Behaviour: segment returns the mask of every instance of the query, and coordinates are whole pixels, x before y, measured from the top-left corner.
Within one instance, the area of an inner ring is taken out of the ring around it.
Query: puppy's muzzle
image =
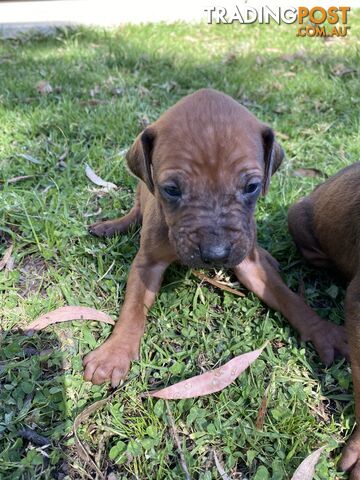
[[[230,252],[231,248],[229,244],[222,242],[218,243],[203,243],[199,245],[200,254],[202,261],[206,264],[218,265],[226,263],[229,257]]]

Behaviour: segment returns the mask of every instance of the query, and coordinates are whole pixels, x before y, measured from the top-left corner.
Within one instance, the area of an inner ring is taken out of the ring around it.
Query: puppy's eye
[[[258,182],[252,182],[254,183],[250,183],[244,188],[244,192],[247,196],[248,195],[254,194],[258,192],[260,187],[260,183]]]
[[[170,185],[163,187],[162,190],[168,198],[172,199],[173,200],[179,199],[181,196],[181,190],[175,185]]]

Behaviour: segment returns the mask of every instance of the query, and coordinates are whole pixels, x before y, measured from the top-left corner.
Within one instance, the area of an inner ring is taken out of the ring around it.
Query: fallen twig
[[[182,450],[181,444],[177,431],[175,422],[168,402],[169,401],[165,400],[168,416],[171,428],[171,430],[174,442],[178,451],[180,459],[180,464],[185,476],[186,480],[191,480],[191,479],[188,468],[186,462],[184,454]]]
[[[240,291],[230,287],[219,281],[213,278],[211,278],[200,272],[196,270],[192,270],[193,275],[202,280],[218,288],[242,297],[246,295],[244,293]]]

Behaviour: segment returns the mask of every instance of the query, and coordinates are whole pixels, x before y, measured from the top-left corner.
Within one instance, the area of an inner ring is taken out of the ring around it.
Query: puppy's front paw
[[[357,428],[346,445],[343,450],[342,455],[339,466],[342,471],[351,471],[350,480],[360,480],[360,433],[359,428]]]
[[[88,232],[93,235],[99,237],[106,237],[110,236],[114,234],[114,230],[113,221],[109,220],[110,221],[106,221],[98,222],[93,224],[88,227]]]
[[[327,366],[331,364],[336,357],[345,357],[349,362],[350,358],[348,341],[345,327],[337,325],[323,319],[312,333],[309,339],[314,345],[323,363]]]
[[[123,347],[122,345],[109,339],[102,345],[92,352],[85,356],[83,363],[85,369],[84,374],[84,379],[98,385],[107,381],[111,382],[112,387],[116,387],[121,381],[125,379],[130,368],[131,361],[137,357],[130,353],[128,349]]]

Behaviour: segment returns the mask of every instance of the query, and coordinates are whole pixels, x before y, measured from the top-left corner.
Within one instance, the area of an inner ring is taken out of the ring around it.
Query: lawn
[[[57,325],[29,338],[20,329],[41,314],[64,305],[81,305],[99,308],[116,319],[121,307],[128,271],[139,244],[139,231],[102,241],[87,235],[87,225],[102,218],[112,218],[126,212],[132,204],[136,181],[125,169],[124,153],[140,130],[183,96],[202,87],[214,87],[231,95],[275,129],[288,157],[273,179],[268,196],[257,203],[258,241],[279,260],[284,280],[293,290],[300,290],[320,315],[342,323],[344,290],[338,280],[303,263],[287,231],[286,213],[290,204],[337,170],[359,160],[359,13],[351,12],[349,37],[333,40],[296,38],[294,26],[240,25],[167,25],[126,26],[112,31],[88,30],[63,31],[48,39],[34,36],[0,42],[0,258],[12,241],[14,269],[0,272],[1,351],[0,372],[0,479],[95,478],[95,472],[77,451],[72,429],[75,417],[86,407],[110,394],[108,386],[93,386],[82,379],[82,357],[104,341],[111,331],[110,325],[80,321]],[[317,467],[316,479],[347,479],[335,469],[345,439],[350,435],[354,420],[350,365],[341,359],[325,370],[311,344],[303,344],[281,315],[267,308],[250,292],[243,299],[202,282],[184,267],[172,266],[167,272],[162,289],[150,315],[139,362],[134,363],[127,383],[82,421],[77,434],[106,479],[180,479],[183,475],[165,401],[141,397],[142,392],[194,376],[269,342],[261,357],[233,384],[219,393],[197,399],[168,402],[192,479],[220,479],[213,457],[214,450],[228,475],[233,479],[274,480],[288,479],[301,461],[320,445],[328,446]],[[108,193],[92,184],[85,175],[86,162],[103,178],[120,186]],[[263,427],[255,428],[264,395],[268,398]],[[296,176],[298,168],[316,168],[321,172],[316,177]],[[36,87],[40,81],[49,82],[53,92],[41,93]],[[30,442],[24,429],[34,429],[41,438]],[[42,437],[48,437],[51,446],[41,447]],[[13,182],[18,175],[31,177]]]

